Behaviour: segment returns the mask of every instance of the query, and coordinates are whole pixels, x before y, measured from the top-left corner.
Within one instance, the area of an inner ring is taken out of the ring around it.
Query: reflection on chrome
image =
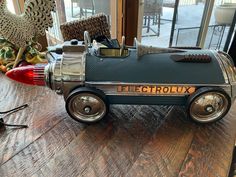
[[[69,107],[70,111],[74,116],[74,117],[79,119],[82,120],[90,122],[96,121],[96,120],[101,118],[106,112],[106,106],[104,102],[98,97],[95,95],[87,93],[82,93],[77,95],[69,101],[71,106]]]
[[[190,112],[193,118],[200,122],[207,122],[212,121],[224,114],[227,109],[229,103],[228,103],[227,99],[223,94],[214,92],[209,92],[199,96],[191,105],[190,110]]]

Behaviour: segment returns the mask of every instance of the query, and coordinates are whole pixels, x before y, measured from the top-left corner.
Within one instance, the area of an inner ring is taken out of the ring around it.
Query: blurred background
[[[198,46],[209,49],[214,49],[227,50],[235,30],[234,27],[235,23],[234,19],[234,15],[236,7],[236,0],[154,0],[132,0],[134,5],[130,6],[124,1],[114,0],[56,0],[57,6],[57,10],[54,14],[54,25],[47,34],[47,41],[50,46],[64,41],[60,32],[60,24],[67,22],[82,19],[101,12],[106,13],[110,28],[112,38],[116,38],[120,39],[122,35],[129,35],[126,30],[126,25],[134,28],[135,33],[129,36],[136,35],[140,41],[144,44],[163,47],[174,46],[189,46],[193,47]],[[23,7],[24,0],[7,0],[9,9],[14,13],[20,14]],[[134,11],[138,16],[131,16],[129,11]],[[127,22],[135,22],[132,24]],[[124,13],[128,11],[129,13]]]

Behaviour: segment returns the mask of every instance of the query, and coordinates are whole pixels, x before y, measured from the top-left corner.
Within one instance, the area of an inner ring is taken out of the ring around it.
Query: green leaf
[[[7,52],[6,50],[5,57],[8,59],[13,57],[13,52],[10,48]]]
[[[3,48],[1,49],[0,50],[0,54],[5,53],[7,51]]]
[[[0,43],[5,43],[7,41],[5,39],[1,38],[0,39]]]
[[[6,53],[0,53],[0,58],[4,59],[4,54]]]

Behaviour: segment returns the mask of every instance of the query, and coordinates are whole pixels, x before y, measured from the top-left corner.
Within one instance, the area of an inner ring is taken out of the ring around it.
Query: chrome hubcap
[[[229,102],[228,101],[225,95],[219,92],[209,92],[204,94],[203,94],[196,98],[195,99],[192,103],[190,107],[190,113],[191,117],[199,122],[210,122],[215,120],[221,117],[227,110]]]
[[[103,100],[99,97],[93,94],[87,93],[80,93],[76,95],[69,101],[69,108],[68,108],[73,117],[79,120],[81,120],[87,122],[92,122],[100,120],[106,113],[106,106]]]
[[[84,109],[85,113],[88,113],[86,114],[90,113],[91,109],[89,106],[86,106]]]
[[[206,110],[208,113],[212,113],[214,110],[214,108],[210,105],[206,107]]]

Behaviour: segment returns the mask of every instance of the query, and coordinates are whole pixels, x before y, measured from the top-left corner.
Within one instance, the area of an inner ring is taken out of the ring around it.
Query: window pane
[[[205,1],[203,0],[180,0],[179,8],[178,9],[177,20],[175,25],[174,38],[172,45],[173,46],[188,46],[195,47],[197,44],[198,37],[200,29],[203,14],[205,6]]]
[[[164,47],[168,47],[170,39],[172,23],[174,10],[176,1],[174,0],[144,0],[144,15],[143,20],[142,39],[142,43],[147,44]],[[172,46],[196,46],[197,39],[200,27],[202,17],[205,3],[199,0],[179,0],[179,7],[177,11],[177,18],[175,26],[174,37],[173,41]]]
[[[50,31],[49,41],[56,43],[64,41],[60,33],[60,24],[67,22],[78,20],[84,18],[100,13],[104,13],[107,17],[109,23],[112,36],[112,37],[116,37],[116,10],[117,4],[116,6],[117,1],[115,0],[70,0],[72,1],[64,0],[57,0],[57,12],[54,16],[54,25],[52,29]],[[50,40],[53,38],[55,40]]]
[[[223,50],[224,46],[225,45],[229,30],[232,22],[236,7],[236,0],[217,0],[215,2],[211,18],[209,26],[205,43],[204,48],[213,49],[218,49]]]
[[[203,12],[206,6],[210,5],[208,1],[204,0],[179,0],[179,4],[176,16],[177,17],[173,33],[173,40],[170,46],[180,46],[193,47],[197,46],[200,40],[204,42],[204,48],[215,49],[223,49],[228,35],[229,30],[231,26],[232,20],[236,7],[236,0],[215,0],[213,9],[210,20],[206,37],[201,35],[199,36],[200,29],[202,28],[202,24],[203,14],[205,14],[204,19],[208,14]],[[139,20],[143,20],[142,33],[142,43],[150,45],[158,46],[163,47],[168,47],[170,41],[171,35],[171,31],[173,20],[174,6],[177,0],[144,0],[143,19]],[[203,38],[205,39],[198,39]]]
[[[5,1],[7,2],[7,7],[9,11],[15,14],[16,13],[14,7],[13,2],[14,1],[10,0]]]

